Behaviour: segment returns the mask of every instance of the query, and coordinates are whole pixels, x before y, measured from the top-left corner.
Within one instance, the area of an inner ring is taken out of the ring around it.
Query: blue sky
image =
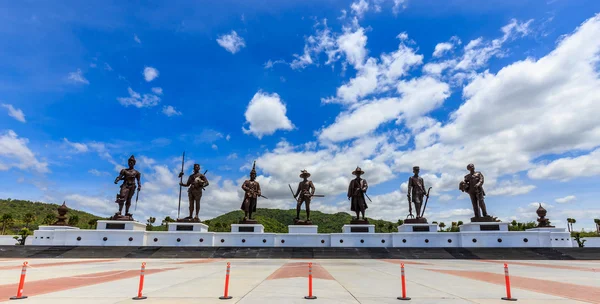
[[[599,91],[598,61],[600,22],[598,1],[485,1],[475,5],[470,1],[364,0],[345,1],[248,1],[191,2],[141,1],[135,3],[63,1],[59,4],[32,2],[6,3],[0,13],[0,118],[0,196],[58,203],[65,200],[69,206],[108,216],[115,211],[114,196],[119,188],[111,182],[132,153],[137,157],[143,185],[136,218],[176,216],[180,157],[185,149],[187,174],[195,161],[207,170],[211,184],[202,201],[202,219],[240,208],[242,182],[255,159],[266,200],[259,203],[263,207],[293,208],[286,184],[297,183],[300,170],[309,169],[318,191],[328,196],[313,204],[325,212],[350,211],[343,194],[357,164],[365,170],[373,201],[366,215],[393,220],[407,216],[405,185],[413,165],[420,165],[427,186],[433,186],[427,218],[439,221],[467,220],[471,215],[469,200],[456,189],[470,161],[485,174],[488,212],[503,219],[534,220],[537,203],[544,203],[554,224],[564,227],[567,216],[577,218],[576,228],[594,228],[592,219],[600,217],[596,201],[600,162]]]

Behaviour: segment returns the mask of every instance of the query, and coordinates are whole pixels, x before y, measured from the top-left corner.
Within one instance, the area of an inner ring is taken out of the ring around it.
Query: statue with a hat
[[[351,173],[356,176],[352,181],[351,179],[348,189],[347,197],[351,202],[351,211],[354,211],[356,214],[356,218],[351,222],[361,224],[365,223],[369,223],[365,217],[365,212],[368,207],[365,198],[370,199],[366,193],[368,188],[367,180],[360,178],[365,173],[359,166]],[[360,215],[362,215],[362,219],[360,219]]]
[[[427,220],[423,216],[424,212],[423,201],[424,197],[429,198],[429,191],[431,190],[431,186],[426,192],[423,178],[419,176],[420,168],[419,166],[414,166],[413,169],[414,176],[409,177],[408,184],[407,195],[409,206],[409,213],[408,217],[403,221],[406,223],[427,223]],[[415,208],[415,213],[413,216],[413,204]],[[425,202],[425,206],[426,208],[427,199]]]
[[[240,209],[244,211],[244,217],[241,223],[256,223],[256,221],[252,219],[252,213],[257,211],[256,210],[258,196],[259,197],[267,198],[262,195],[259,183],[255,180],[257,173],[255,167],[255,163],[254,161],[252,169],[250,173],[250,179],[243,182],[242,187],[245,193],[243,202]]]
[[[315,195],[315,187],[312,181],[307,179],[312,175],[306,170],[302,170],[299,176],[303,180],[299,182],[296,192],[294,193],[290,185],[288,185],[297,203],[296,207],[297,215],[294,221],[295,224],[312,224],[310,217],[310,204],[313,197],[324,197],[321,195]],[[305,205],[307,217],[306,221],[300,221],[300,215],[301,207],[304,202]]]
[[[130,212],[131,201],[135,193],[136,195],[136,180],[137,182],[137,188],[138,194],[141,189],[141,173],[134,168],[136,161],[134,155],[131,155],[128,161],[128,167],[121,170],[118,177],[114,181],[115,184],[122,180],[123,182],[120,187],[120,192],[117,194],[115,203],[119,204],[119,211],[110,219],[115,220],[133,220],[132,214]],[[122,215],[123,208],[125,205],[125,215]],[[136,196],[136,203],[137,205],[138,196]]]

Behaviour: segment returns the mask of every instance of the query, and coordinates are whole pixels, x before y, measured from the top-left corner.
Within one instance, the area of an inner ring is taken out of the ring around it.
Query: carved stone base
[[[131,214],[121,215],[117,213],[116,214],[109,218],[109,220],[126,221],[134,221],[134,220]]]
[[[241,220],[240,220],[239,224],[259,224],[257,223],[259,222],[254,219],[243,219]]]
[[[420,218],[412,218],[406,219],[405,218],[404,223],[409,224],[427,224],[428,222],[426,218],[422,217]]]
[[[294,219],[294,225],[313,225],[312,221],[310,220]]]
[[[350,223],[352,225],[368,225],[369,223],[367,219],[352,219]]]
[[[499,222],[501,221],[496,218],[497,217],[489,216],[490,215],[483,217],[473,217],[471,218],[471,222]]]
[[[193,218],[187,217],[185,218],[177,219],[176,222],[191,223],[199,223],[201,222],[199,218]]]

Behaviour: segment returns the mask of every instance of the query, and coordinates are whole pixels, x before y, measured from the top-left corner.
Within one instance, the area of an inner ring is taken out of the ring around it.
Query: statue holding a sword
[[[310,204],[313,197],[324,197],[324,195],[315,195],[315,187],[312,181],[308,180],[311,174],[306,170],[302,170],[299,178],[303,178],[303,181],[299,182],[297,189],[295,193],[294,192],[289,184],[288,185],[293,196],[297,203],[296,209],[297,215],[294,222],[297,224],[301,223],[304,224],[311,224],[310,215]],[[304,202],[305,204],[307,217],[306,221],[300,221],[300,215],[301,207]]]

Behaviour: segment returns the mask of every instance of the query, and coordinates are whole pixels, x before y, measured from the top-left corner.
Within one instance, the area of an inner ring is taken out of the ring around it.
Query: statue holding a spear
[[[179,204],[178,211],[178,221],[200,222],[199,217],[200,206],[200,202],[202,197],[202,193],[209,184],[209,183],[205,175],[208,170],[205,171],[204,174],[200,173],[200,164],[194,164],[193,170],[195,171],[190,175],[186,183],[184,183],[182,178],[184,174],[183,169],[184,161],[182,158],[182,170],[179,174],[180,181],[179,186],[180,184]],[[181,199],[181,193],[182,187],[189,187],[188,191],[189,205],[189,216],[179,220],[180,211]],[[186,156],[184,151],[183,158]],[[195,216],[193,217],[194,213],[195,209]]]

